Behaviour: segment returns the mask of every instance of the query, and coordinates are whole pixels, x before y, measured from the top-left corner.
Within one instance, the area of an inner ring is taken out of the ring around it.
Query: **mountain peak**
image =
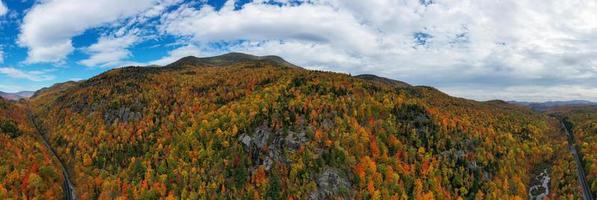
[[[219,55],[222,57],[239,57],[252,58],[256,58],[260,56],[257,56],[249,54],[238,52],[230,52],[225,54]]]
[[[220,66],[229,65],[242,62],[261,61],[271,62],[278,65],[286,67],[301,68],[289,62],[278,56],[269,55],[267,56],[258,56],[237,52],[231,52],[224,54],[220,55],[211,57],[203,57],[201,58],[193,56],[186,56],[171,64],[167,65],[167,67],[173,67],[189,65],[199,65],[216,66]]]

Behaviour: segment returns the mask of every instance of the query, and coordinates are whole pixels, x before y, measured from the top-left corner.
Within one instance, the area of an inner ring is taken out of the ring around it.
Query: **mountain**
[[[40,89],[33,93],[34,94],[30,97],[33,98],[38,98],[36,99],[46,98],[43,96],[54,96],[56,92],[61,92],[69,88],[78,84],[80,82],[71,81],[67,81],[69,82],[58,83],[53,85],[53,86]]]
[[[526,102],[510,101],[510,103],[521,105],[529,107],[534,110],[541,111],[545,111],[551,108],[560,107],[568,107],[589,106],[597,106],[597,103],[589,101],[583,100],[571,100],[569,101],[557,101],[535,102]]]
[[[274,64],[280,66],[296,68],[301,68],[286,61],[280,57],[276,56],[256,56],[242,53],[234,52],[221,55],[212,57],[199,58],[192,56],[185,57],[171,64],[167,65],[167,67],[182,66],[188,65],[201,66],[216,66],[229,65],[237,63],[247,62],[251,62],[255,64],[263,62]]]
[[[13,93],[8,93],[0,91],[0,97],[5,98],[3,99],[13,100],[26,99],[32,96],[35,93],[32,91],[24,91]]]
[[[575,162],[567,150],[565,135],[560,134],[558,120],[526,108],[497,101],[479,102],[450,96],[434,88],[423,86],[412,86],[406,83],[372,75],[351,76],[347,74],[307,70],[291,64],[276,56],[259,56],[232,53],[208,58],[186,57],[165,67],[128,67],[113,69],[84,81],[59,84],[40,90],[28,101],[8,103],[12,106],[30,108],[53,148],[70,173],[80,199],[199,199],[210,198],[235,199],[470,199],[527,199],[534,177],[549,166],[551,181],[558,183],[549,189],[549,198],[578,195],[574,171],[567,170]],[[18,194],[36,189],[54,189],[61,186],[48,184],[43,187],[18,187],[21,182],[12,181],[7,193]],[[26,165],[10,167],[18,172],[37,171]],[[21,129],[33,130],[32,126],[22,122]],[[1,168],[11,157],[0,157]],[[5,170],[0,170],[0,184],[6,174]],[[21,180],[25,175],[20,175],[12,180]]]

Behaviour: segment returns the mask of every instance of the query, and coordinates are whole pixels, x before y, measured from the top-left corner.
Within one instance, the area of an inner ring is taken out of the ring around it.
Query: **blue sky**
[[[533,101],[583,99],[597,101],[597,23],[597,2],[580,0],[561,1],[549,0],[539,4],[531,0],[373,0],[369,1],[353,0],[244,0],[240,1],[140,0],[132,1],[110,0],[0,0],[0,91],[36,90],[59,82],[86,79],[113,68],[131,65],[164,65],[184,56],[209,56],[235,51],[261,55],[279,55],[292,62],[310,69],[327,70],[354,74],[371,73],[420,85],[434,86],[452,95],[481,100],[497,99]]]

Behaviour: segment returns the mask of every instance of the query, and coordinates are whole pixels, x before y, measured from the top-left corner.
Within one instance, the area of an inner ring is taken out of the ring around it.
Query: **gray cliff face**
[[[350,191],[351,185],[346,176],[343,172],[337,169],[331,168],[327,168],[317,175],[316,174],[317,189],[309,194],[309,198],[313,200],[318,200],[331,199],[335,197],[338,197],[342,199],[350,199]]]
[[[307,132],[310,131],[311,127],[305,127],[293,130],[289,130],[285,132],[281,131],[273,131],[267,124],[263,124],[250,133],[243,133],[238,136],[238,141],[243,145],[244,149],[251,157],[253,164],[250,170],[252,174],[259,166],[263,166],[268,173],[272,169],[274,165],[289,165],[293,162],[286,156],[295,152],[304,144],[310,140],[307,136]],[[327,199],[334,197],[339,197],[342,199],[350,199],[350,192],[351,184],[345,172],[338,169],[328,167],[311,177],[317,184],[317,188],[309,194],[309,198],[314,200]]]
[[[306,130],[296,131],[289,131],[285,134],[280,131],[274,132],[265,124],[263,124],[256,129],[252,134],[246,134],[246,133],[239,135],[239,141],[243,144],[245,151],[249,152],[253,162],[256,166],[263,165],[268,172],[271,169],[274,163],[290,164],[290,162],[285,155],[285,151],[295,152],[303,144],[309,140],[306,136]]]

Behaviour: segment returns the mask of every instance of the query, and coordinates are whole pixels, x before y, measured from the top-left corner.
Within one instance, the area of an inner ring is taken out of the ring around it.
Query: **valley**
[[[43,143],[52,156],[58,163],[62,172],[63,178],[64,179],[63,183],[62,188],[64,195],[64,200],[76,200],[76,191],[74,186],[71,181],[71,177],[69,173],[61,159],[56,155],[56,151],[52,148],[46,137],[47,134],[45,130],[39,122],[36,116],[34,116],[31,112],[29,107],[27,111],[28,120],[33,124],[34,130],[38,135],[40,139]]]
[[[583,192],[583,198],[586,199],[593,199],[592,196],[591,192],[586,181],[586,176],[583,167],[581,159],[576,147],[576,142],[575,144],[574,136],[572,132],[565,122],[562,122],[562,126],[567,135],[569,144],[569,148],[571,152],[575,159],[578,173],[578,178],[582,188]]]

